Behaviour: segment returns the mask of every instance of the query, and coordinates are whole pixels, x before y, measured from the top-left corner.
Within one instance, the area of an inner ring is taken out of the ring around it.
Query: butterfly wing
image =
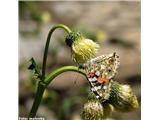
[[[84,69],[86,72],[88,76],[87,76],[91,86],[91,89],[95,94],[97,98],[103,101],[109,98],[110,88],[110,80],[114,77],[117,72],[117,68],[118,68],[120,63],[119,61],[119,57],[116,53],[112,53],[108,55],[103,55],[96,58],[92,59],[85,64],[84,65]],[[106,82],[101,82],[101,80],[103,80]]]
[[[117,72],[117,67],[118,69],[120,62],[119,57],[116,53],[112,53],[108,55],[103,55],[96,58],[90,60],[87,64],[88,64],[87,66],[91,68],[85,69],[89,72],[93,72],[91,71],[95,72],[95,74],[103,78],[110,79],[114,78],[114,76],[115,76]]]

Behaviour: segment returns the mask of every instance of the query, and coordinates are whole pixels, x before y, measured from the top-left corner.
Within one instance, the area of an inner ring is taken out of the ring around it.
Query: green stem
[[[72,32],[68,27],[62,24],[58,24],[58,25],[53,26],[50,30],[48,34],[46,43],[45,48],[43,59],[42,72],[42,82],[45,78],[45,73],[47,58],[48,50],[50,41],[52,34],[57,28],[61,28],[67,32],[68,33]]]
[[[54,80],[54,78],[61,74],[62,73],[69,71],[72,71],[77,72],[85,76],[86,78],[86,73],[82,70],[77,67],[73,66],[64,66],[66,67],[62,67],[52,72],[48,75],[47,76],[42,84],[42,82],[39,82],[38,87],[38,89],[36,95],[31,111],[29,115],[29,118],[35,117],[36,114],[42,98],[43,94],[43,93],[45,89],[50,83],[50,82]]]
[[[82,74],[82,75],[86,76],[86,74],[83,70],[78,68],[79,67],[71,66],[66,66],[62,67],[52,72],[48,75],[47,76],[44,81],[47,87],[51,81],[60,74],[64,72],[71,71],[77,72]]]
[[[41,82],[39,82],[36,94],[32,108],[29,114],[28,118],[32,118],[36,116],[37,111],[41,101],[45,88],[42,84],[39,83]]]
[[[58,24],[58,25],[53,26],[50,30],[48,34],[46,43],[44,53],[43,59],[42,70],[42,77],[40,82],[39,82],[36,94],[32,108],[29,114],[28,118],[33,117],[35,117],[37,111],[41,101],[45,88],[46,88],[49,83],[47,83],[47,85],[45,84],[44,80],[46,81],[50,81],[48,80],[52,81],[51,80],[50,77],[54,78],[55,77],[61,73],[67,71],[64,67],[64,69],[57,70],[58,72],[55,71],[55,74],[53,71],[52,75],[48,75],[51,76],[46,78],[49,78],[45,80],[45,73],[47,58],[49,45],[52,34],[57,28],[61,28],[67,32],[68,33],[72,32],[68,27],[62,24]],[[71,70],[70,66],[69,68],[71,71],[76,71],[76,70],[74,67],[73,70]]]

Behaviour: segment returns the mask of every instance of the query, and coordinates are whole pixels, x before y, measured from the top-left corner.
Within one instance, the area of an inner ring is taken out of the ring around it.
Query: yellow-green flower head
[[[102,120],[103,118],[103,107],[101,103],[95,100],[92,100],[88,101],[88,102],[84,104],[84,107],[82,115],[83,120]]]
[[[73,61],[79,64],[82,64],[95,57],[97,52],[99,48],[99,45],[93,41],[89,39],[83,37],[81,33],[77,32],[71,32],[66,38],[66,43],[70,48],[71,46],[72,57]]]
[[[94,93],[91,92],[88,97],[88,101],[84,106],[84,107],[83,111],[82,116],[84,120],[95,120],[93,119],[98,120],[105,120],[109,117],[110,117],[114,109],[112,105],[107,102],[108,103],[102,103],[98,100],[97,99],[94,94]]]
[[[116,110],[123,112],[133,111],[134,110],[138,108],[139,106],[138,101],[136,96],[133,92],[130,86],[128,85],[124,85],[117,83],[119,82],[112,81],[111,90],[112,88],[109,101],[111,105],[112,104]]]

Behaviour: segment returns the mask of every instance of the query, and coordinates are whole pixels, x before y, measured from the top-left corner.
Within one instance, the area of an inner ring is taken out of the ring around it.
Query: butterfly
[[[96,98],[103,102],[109,99],[110,94],[111,90],[111,80],[113,79],[117,72],[117,68],[119,67],[120,63],[119,57],[115,52],[107,55],[102,55],[98,57],[94,58],[90,60],[84,64],[83,63],[83,68],[85,71],[87,75],[87,78],[89,82],[91,87],[91,91],[95,94]]]

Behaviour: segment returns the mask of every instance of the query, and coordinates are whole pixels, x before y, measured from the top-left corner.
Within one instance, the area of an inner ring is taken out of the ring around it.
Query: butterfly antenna
[[[77,74],[76,77],[74,81],[74,83],[77,87],[78,86],[77,82],[78,76]]]

